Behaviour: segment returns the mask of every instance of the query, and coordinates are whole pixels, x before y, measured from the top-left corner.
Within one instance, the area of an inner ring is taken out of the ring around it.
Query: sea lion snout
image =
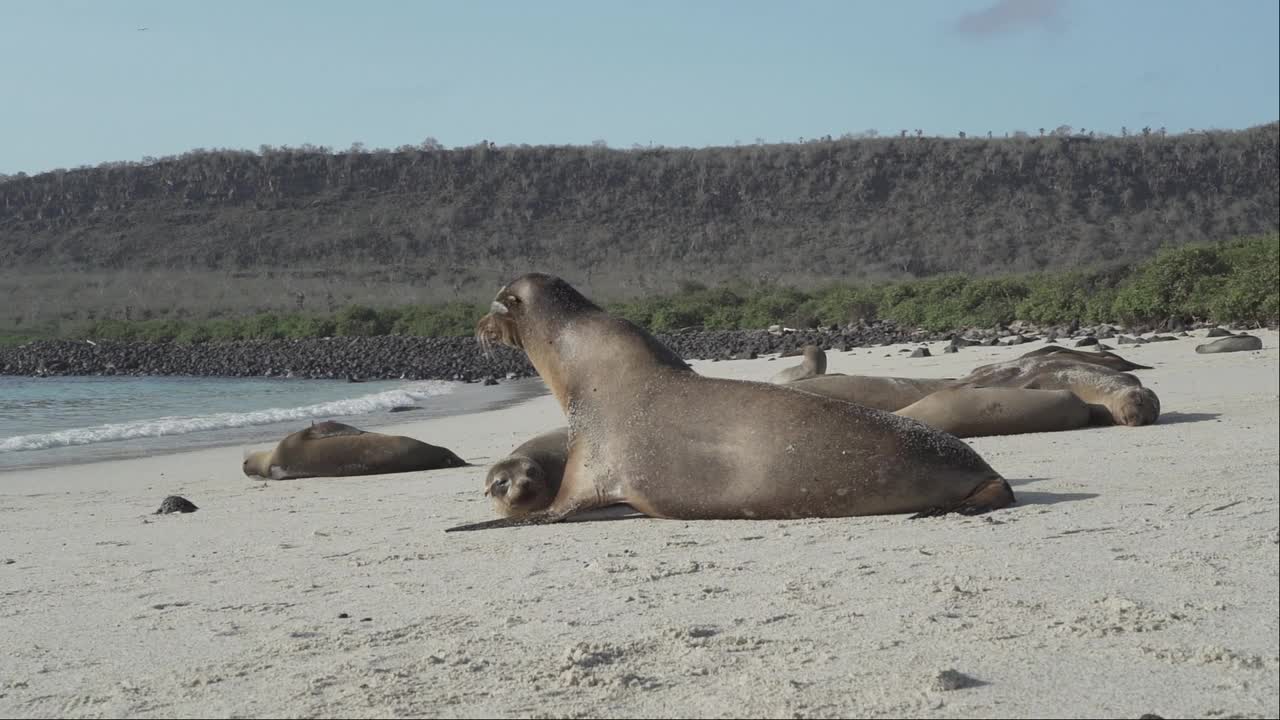
[[[1140,426],[1154,424],[1158,419],[1160,412],[1160,403],[1158,397],[1150,388],[1143,387],[1134,389],[1127,393],[1118,411],[1121,424],[1129,426]]]

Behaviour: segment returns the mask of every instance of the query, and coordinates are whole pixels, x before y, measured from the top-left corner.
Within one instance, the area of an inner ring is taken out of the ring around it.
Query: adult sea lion
[[[1091,407],[1093,424],[1117,424],[1135,426],[1156,423],[1160,412],[1160,401],[1152,389],[1144,387],[1136,376],[1097,365],[1078,362],[1072,359],[1050,355],[1046,356],[1023,358],[981,366],[957,382],[957,386],[988,387],[1015,387],[1050,390],[1069,390]]]
[[[894,412],[922,399],[932,393],[955,384],[955,378],[929,379],[853,375],[825,375],[819,377],[788,383],[784,387],[865,406],[871,408],[888,412]]]
[[[1129,361],[1116,354],[1105,351],[1094,352],[1080,351],[1068,348],[1055,346],[1048,346],[1024,354],[1020,357],[1025,358],[1051,355],[1056,358],[1069,358],[1119,371],[1127,371],[1153,368]]]
[[[569,430],[567,426],[538,435],[517,447],[508,457],[492,465],[486,477],[484,494],[490,497],[498,513],[505,517],[517,517],[548,507],[559,491],[568,454]]]
[[[553,502],[543,511],[452,528],[448,531],[553,523],[582,511],[622,503],[650,517],[678,519],[768,519],[914,513],[920,516],[957,512],[974,515],[1014,503],[1014,494],[1006,481],[963,441],[913,420],[772,384],[702,376],[647,332],[626,320],[609,315],[560,278],[537,273],[524,275],[502,289],[476,328],[482,347],[497,343],[522,348],[569,418],[569,448],[562,482]]]
[[[1222,338],[1213,342],[1197,346],[1194,351],[1201,354],[1261,350],[1262,342],[1259,337],[1242,333],[1242,334]]]
[[[289,435],[272,450],[251,453],[244,460],[242,470],[247,475],[277,480],[313,477],[333,477],[384,474],[467,466],[467,462],[446,448],[433,446],[412,438],[367,432],[338,422],[325,421]]]
[[[816,345],[809,344],[803,348],[803,359],[800,365],[787,368],[779,372],[772,378],[771,382],[780,384],[822,375],[826,372],[827,361],[824,351]]]
[[[900,416],[913,418],[957,437],[974,437],[1062,431],[1081,428],[1091,424],[1091,412],[1089,406],[1072,392],[1065,390],[1047,390],[1001,387],[958,387],[940,390],[896,412]]]

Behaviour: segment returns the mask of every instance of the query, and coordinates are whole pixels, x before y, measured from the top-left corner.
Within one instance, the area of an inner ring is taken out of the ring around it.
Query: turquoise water
[[[333,419],[365,428],[498,408],[546,393],[545,386],[536,378],[507,382],[494,386],[438,381],[373,381],[365,382],[272,378],[114,377],[76,377],[42,378],[0,376],[0,471],[61,464],[123,458],[223,445],[268,443],[317,421]],[[397,406],[417,408],[392,413]]]

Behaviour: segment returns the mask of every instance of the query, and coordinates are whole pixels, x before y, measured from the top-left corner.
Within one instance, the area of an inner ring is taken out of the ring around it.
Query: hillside
[[[7,178],[0,187],[0,329],[103,317],[200,317],[270,310],[329,312],[352,302],[377,305],[485,299],[506,279],[532,268],[561,273],[601,300],[674,290],[686,281],[758,280],[812,286],[823,282],[924,276],[955,271],[979,275],[1109,265],[1150,257],[1159,247],[1273,231],[1280,227],[1280,123],[1240,131],[1103,138],[1063,135],[1001,139],[898,137],[686,150],[478,146],[450,151],[434,146],[375,152],[332,152],[319,148],[194,152],[179,157]]]

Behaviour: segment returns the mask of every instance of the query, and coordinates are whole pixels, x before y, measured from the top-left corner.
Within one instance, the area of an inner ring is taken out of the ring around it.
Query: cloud
[[[953,23],[952,30],[960,34],[980,37],[1015,31],[1024,27],[1034,27],[1049,28],[1060,21],[1065,0],[998,0],[989,6],[981,10],[963,15]]]

